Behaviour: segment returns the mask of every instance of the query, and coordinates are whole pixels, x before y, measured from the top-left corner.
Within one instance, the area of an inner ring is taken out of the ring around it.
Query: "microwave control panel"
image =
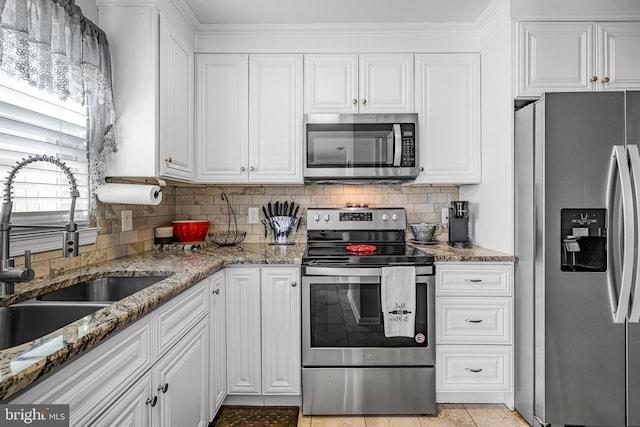
[[[401,167],[415,167],[415,160],[416,155],[415,150],[415,137],[413,129],[405,129],[405,125],[403,125],[402,134],[402,142]]]

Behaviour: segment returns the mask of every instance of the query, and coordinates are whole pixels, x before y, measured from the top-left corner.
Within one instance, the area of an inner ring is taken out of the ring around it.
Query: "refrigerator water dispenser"
[[[605,272],[607,268],[607,255],[606,213],[606,209],[561,209],[561,270],[575,272]]]

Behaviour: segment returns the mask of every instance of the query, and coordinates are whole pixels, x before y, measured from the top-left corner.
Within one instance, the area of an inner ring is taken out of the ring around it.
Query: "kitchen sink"
[[[120,300],[152,285],[164,279],[169,276],[152,276],[150,277],[108,277],[89,280],[78,283],[62,289],[45,294],[36,298],[38,301],[77,301],[100,302],[112,302]]]
[[[22,344],[42,337],[87,315],[91,314],[108,305],[94,303],[90,304],[40,303],[30,303],[28,304],[19,304],[6,307],[0,307],[0,350]]]

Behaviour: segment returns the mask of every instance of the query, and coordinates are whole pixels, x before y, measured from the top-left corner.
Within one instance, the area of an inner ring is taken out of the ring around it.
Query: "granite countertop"
[[[54,278],[38,278],[31,282],[16,284],[14,294],[0,297],[0,307],[25,301],[46,293],[83,281],[108,276],[168,276],[159,282],[149,287],[34,341],[0,351],[0,403],[45,375],[78,356],[174,296],[228,264],[300,264],[305,246],[299,245],[278,246],[265,244],[243,244],[232,247],[211,247],[192,252],[179,247],[151,251],[140,255],[120,258],[98,266],[85,267],[67,272]],[[466,249],[454,249],[444,242],[433,245],[412,245],[434,255],[436,262],[479,261],[514,261],[515,257],[477,247]]]
[[[27,283],[16,283],[14,295],[0,296],[0,307],[24,301],[81,281],[108,276],[170,276],[149,287],[34,341],[0,351],[0,403],[58,367],[73,359],[169,299],[229,264],[300,264],[305,245],[276,246],[263,244],[246,244],[234,247],[206,248],[197,252],[186,252],[182,250],[149,251],[141,255],[120,258],[98,266],[87,267],[71,271],[53,278],[38,279]]]
[[[447,242],[439,241],[436,244],[428,245],[413,243],[409,240],[408,244],[414,247],[430,254],[434,256],[436,262],[515,262],[517,257],[477,246],[469,248],[456,248],[449,246]]]

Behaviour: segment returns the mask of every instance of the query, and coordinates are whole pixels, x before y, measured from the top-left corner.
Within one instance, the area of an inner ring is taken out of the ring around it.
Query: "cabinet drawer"
[[[436,392],[450,391],[465,392],[484,392],[497,391],[506,392],[511,391],[511,380],[512,362],[511,347],[501,346],[490,347],[486,346],[468,346],[442,345],[436,347]]]
[[[436,267],[436,296],[510,296],[512,292],[513,272],[513,263],[439,263]]]
[[[201,282],[170,301],[155,312],[156,319],[158,350],[158,359],[189,331],[202,318],[208,314],[208,278]]]
[[[436,344],[469,344],[473,343],[492,344],[511,344],[511,329],[512,303],[511,299],[506,297],[498,298],[480,298],[438,297],[436,301]]]

